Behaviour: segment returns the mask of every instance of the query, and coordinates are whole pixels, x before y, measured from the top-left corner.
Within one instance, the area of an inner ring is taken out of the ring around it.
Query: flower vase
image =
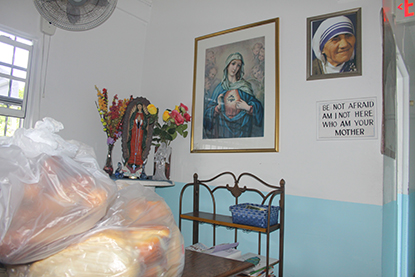
[[[154,156],[155,165],[154,169],[155,173],[152,179],[155,180],[169,180],[170,176],[170,172],[171,156],[172,148],[165,143],[163,141],[160,146],[156,148],[155,158]]]
[[[103,169],[110,177],[112,176],[113,172],[112,156],[112,152],[114,144],[108,144],[108,151],[105,165]]]

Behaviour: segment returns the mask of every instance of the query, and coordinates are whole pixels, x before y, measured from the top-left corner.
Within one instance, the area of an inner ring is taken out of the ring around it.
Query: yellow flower
[[[157,113],[157,109],[154,104],[151,104],[147,106],[147,109],[150,114],[155,115]]]
[[[164,111],[164,112],[162,117],[163,121],[167,122],[170,117],[170,114],[168,110]]]

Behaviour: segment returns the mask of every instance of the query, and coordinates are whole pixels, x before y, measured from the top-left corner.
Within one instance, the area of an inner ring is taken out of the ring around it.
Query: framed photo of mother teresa
[[[191,152],[278,152],[279,104],[279,19],[276,18],[206,35],[195,39],[195,50],[191,144]]]
[[[313,17],[307,19],[307,80],[331,78],[357,76],[362,75],[361,34],[361,8],[349,10]]]

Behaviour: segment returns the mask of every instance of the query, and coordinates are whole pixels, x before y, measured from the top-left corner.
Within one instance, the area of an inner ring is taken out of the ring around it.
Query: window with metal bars
[[[11,33],[0,30],[0,136],[11,136],[17,128],[22,127],[23,121],[26,115],[26,108],[28,96],[28,89],[31,61],[33,49],[33,41]]]

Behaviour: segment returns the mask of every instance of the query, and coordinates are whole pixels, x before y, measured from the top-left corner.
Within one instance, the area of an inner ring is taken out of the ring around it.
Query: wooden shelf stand
[[[277,230],[279,235],[278,277],[283,277],[284,228],[285,198],[285,182],[282,178],[278,185],[272,185],[266,182],[254,175],[246,172],[241,174],[237,177],[231,172],[226,171],[221,173],[210,179],[206,180],[200,180],[196,172],[193,177],[193,182],[187,184],[181,189],[179,208],[179,228],[181,229],[183,219],[193,221],[193,244],[199,242],[199,223],[207,223],[213,225],[213,243],[216,244],[216,226],[223,226],[229,228],[235,229],[234,237],[236,243],[239,229],[250,231],[258,232],[258,254],[261,255],[261,234],[266,234],[266,249],[267,269],[269,266],[270,240],[270,234]],[[262,200],[259,204],[268,206],[268,211],[267,226],[264,228],[248,225],[233,223],[232,216],[219,214],[216,213],[216,203],[215,192],[226,189],[234,196],[234,205],[238,204],[239,197],[244,193],[248,192],[257,194],[261,196]],[[206,189],[210,194],[210,199],[212,202],[212,212],[200,211],[199,207],[200,201],[200,191],[201,187]],[[193,188],[193,211],[189,212],[183,213],[183,195],[188,188]],[[265,194],[260,190],[240,185],[242,177],[249,178],[251,182],[253,181],[268,188],[269,192]],[[270,226],[270,211],[274,198],[278,199],[279,212],[278,223]],[[234,186],[222,185],[223,180],[229,180],[230,176]]]

